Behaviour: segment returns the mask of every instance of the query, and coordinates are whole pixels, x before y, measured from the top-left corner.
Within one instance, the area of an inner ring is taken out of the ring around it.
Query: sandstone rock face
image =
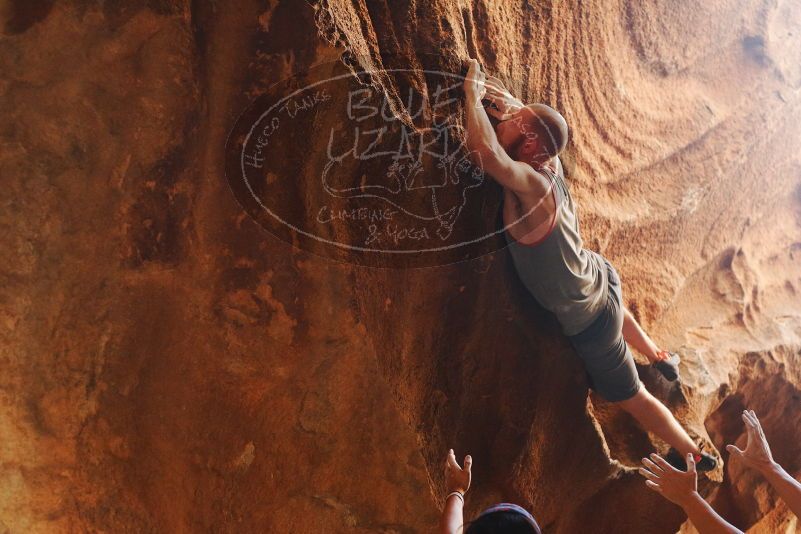
[[[475,457],[474,489],[468,498],[467,516],[498,500],[513,500],[531,509],[549,532],[669,533],[688,528],[679,510],[645,489],[634,469],[643,453],[665,447],[618,410],[589,393],[582,369],[551,317],[527,296],[501,246],[415,268],[382,265],[306,243],[294,233],[267,233],[238,201],[226,181],[226,140],[244,109],[277,82],[322,64],[355,76],[373,72],[365,83],[386,97],[392,116],[415,128],[401,95],[431,91],[424,70],[458,72],[470,55],[510,84],[524,100],[550,103],[565,114],[573,133],[564,162],[581,214],[586,244],[609,258],[621,272],[626,302],[660,343],[683,353],[683,384],[672,388],[643,366],[641,378],[710,450],[744,438],[738,411],[747,406],[760,415],[777,459],[794,474],[801,470],[801,159],[801,11],[793,0],[514,1],[351,1],[115,2],[35,0],[0,4],[0,176],[2,180],[0,291],[0,430],[0,527],[6,532],[430,532],[440,506],[442,461],[449,446]],[[752,532],[794,532],[796,522],[767,486],[723,453],[724,466],[701,481],[702,492],[735,524]],[[320,191],[315,156],[324,149],[310,131],[294,138],[306,152],[274,164],[292,211],[307,209]],[[501,195],[487,179],[475,188],[483,208],[465,210],[452,232],[463,237],[496,217]],[[375,169],[355,164],[338,177],[357,184]],[[355,239],[353,226],[334,220],[329,230],[343,242]],[[330,128],[339,118],[319,112],[316,127]],[[429,200],[413,197],[408,205],[423,208]]]

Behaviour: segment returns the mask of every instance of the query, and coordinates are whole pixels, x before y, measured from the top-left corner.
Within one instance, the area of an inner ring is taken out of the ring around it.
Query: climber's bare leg
[[[666,358],[666,352],[661,350],[642,328],[628,309],[624,306],[624,320],[622,330],[624,340],[647,358],[652,363],[662,360]]]
[[[651,432],[683,454],[693,453],[698,454],[700,450],[681,426],[670,411],[658,400],[649,393],[644,387],[640,387],[639,391],[631,398],[620,402],[621,407],[632,415],[646,430]]]

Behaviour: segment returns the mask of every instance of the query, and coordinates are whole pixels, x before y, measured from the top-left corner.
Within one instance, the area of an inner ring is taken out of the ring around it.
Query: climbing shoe
[[[678,354],[674,353],[669,353],[669,357],[667,359],[658,361],[651,364],[669,381],[676,381],[679,377],[679,366],[680,358]]]
[[[696,465],[696,470],[700,472],[705,472],[713,470],[717,465],[717,460],[711,455],[702,452],[699,454],[695,454],[694,457]],[[686,471],[687,467],[685,457],[673,448],[672,447],[664,457],[664,458],[670,465],[679,470]]]

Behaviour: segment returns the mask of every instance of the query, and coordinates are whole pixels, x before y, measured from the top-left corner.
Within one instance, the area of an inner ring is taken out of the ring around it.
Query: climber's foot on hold
[[[680,358],[678,354],[674,353],[666,353],[667,357],[664,359],[655,361],[652,365],[657,370],[669,381],[676,381],[679,377],[679,368]]]
[[[696,465],[696,470],[700,472],[705,472],[713,470],[717,466],[717,462],[716,458],[706,453],[702,452],[699,454],[694,454],[694,457]],[[668,453],[664,456],[665,460],[672,466],[677,469],[683,471],[687,470],[685,455],[680,454],[677,450],[671,448]]]

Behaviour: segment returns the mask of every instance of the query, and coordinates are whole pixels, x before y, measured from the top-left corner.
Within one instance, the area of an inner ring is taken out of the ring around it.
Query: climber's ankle
[[[648,349],[644,354],[650,363],[655,363],[663,359],[662,355],[665,351],[661,350],[655,345],[650,345]]]

